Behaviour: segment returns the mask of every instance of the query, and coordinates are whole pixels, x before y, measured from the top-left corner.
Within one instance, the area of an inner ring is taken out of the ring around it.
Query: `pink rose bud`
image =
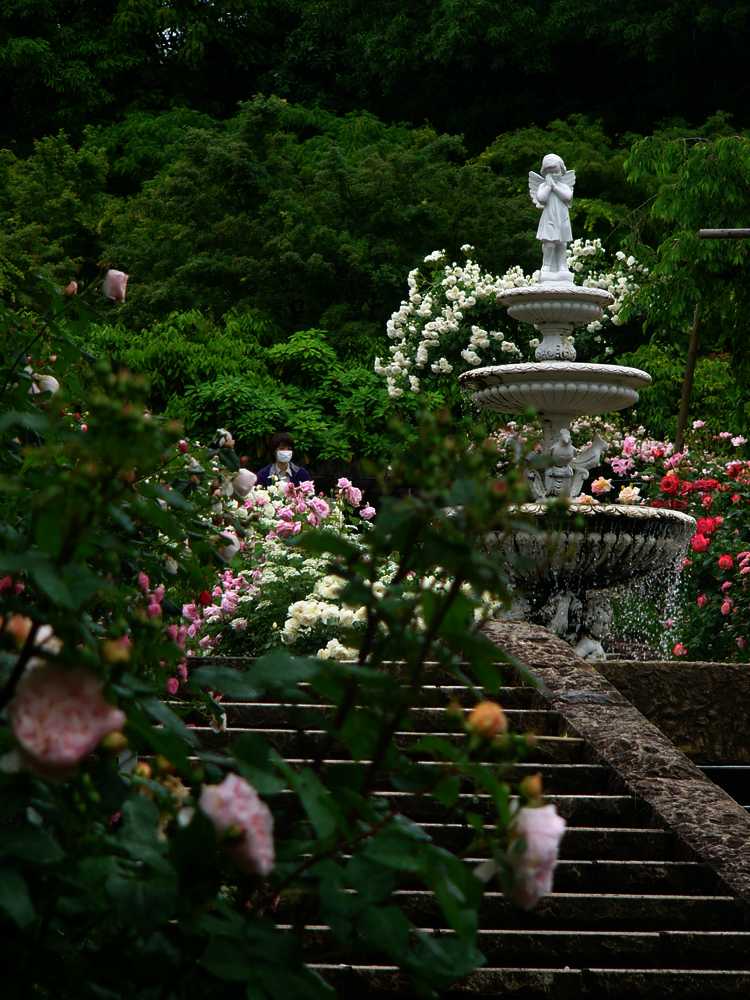
[[[697,606],[701,608],[705,606],[708,602],[708,597],[702,593],[697,596],[696,601]]]
[[[147,606],[147,614],[149,618],[155,618],[161,616],[162,610],[160,604],[153,602]]]
[[[247,781],[235,774],[228,774],[219,785],[203,785],[199,802],[200,808],[211,821],[219,836],[229,834],[224,842],[227,850],[237,866],[244,872],[268,875],[274,867],[273,817],[268,807],[259,797],[256,791]],[[237,836],[230,836],[235,831]]]
[[[19,683],[9,709],[11,728],[31,769],[48,777],[67,777],[79,762],[92,751],[105,736],[122,728],[126,720],[125,714],[104,699],[102,682],[96,675],[82,668],[67,669],[53,664],[43,664],[27,670]]]
[[[139,588],[145,593],[150,589],[150,580],[148,575],[144,571],[139,571],[137,578],[137,583]]]
[[[78,291],[78,284],[76,280],[71,280],[65,287],[63,290],[63,294],[66,296],[75,296]]]
[[[678,642],[673,646],[672,653],[675,656],[683,656],[687,655],[688,651],[687,647],[681,642]]]
[[[232,481],[233,492],[238,498],[243,499],[246,497],[257,483],[257,476],[249,469],[242,468],[237,473]]]
[[[173,676],[168,678],[166,682],[166,690],[169,695],[173,696],[177,694],[179,689],[179,681],[177,677]]]
[[[183,454],[187,452],[189,448],[188,442],[184,439],[181,439],[178,443],[178,450]]]
[[[104,296],[115,302],[124,302],[126,297],[126,292],[129,276],[127,273],[113,269],[109,269],[106,273],[102,288]]]
[[[729,599],[725,599],[721,604],[720,611],[723,616],[728,616],[731,612],[733,606],[733,602]]]
[[[523,909],[530,910],[545,895],[551,892],[553,875],[558,858],[559,845],[566,828],[565,820],[558,815],[554,804],[541,807],[522,807],[514,819],[511,831],[512,842],[508,852],[508,860],[514,875],[514,882],[511,894],[513,900]],[[519,851],[519,841],[523,845]]]
[[[84,433],[88,431],[88,425],[85,423],[81,423],[80,426],[80,431]]]

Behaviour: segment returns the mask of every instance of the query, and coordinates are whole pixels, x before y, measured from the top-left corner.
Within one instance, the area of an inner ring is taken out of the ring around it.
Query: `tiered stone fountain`
[[[522,506],[519,511],[528,517],[528,530],[489,535],[486,542],[506,559],[522,597],[519,604],[530,619],[543,623],[575,644],[580,655],[592,659],[604,657],[603,642],[612,619],[607,589],[647,575],[662,574],[666,587],[694,529],[694,519],[680,512],[627,504],[584,504],[577,501],[591,470],[599,464],[608,445],[599,436],[586,448],[578,451],[571,442],[570,421],[577,416],[602,414],[627,408],[638,402],[638,390],[652,382],[647,372],[624,366],[576,362],[572,330],[599,319],[613,297],[603,289],[576,285],[566,262],[567,243],[572,239],[568,210],[576,177],[554,153],[542,161],[542,175],[530,172],[529,187],[533,202],[543,210],[537,234],[543,249],[543,266],[537,284],[508,290],[499,299],[514,319],[533,324],[542,336],[535,353],[536,362],[476,368],[460,375],[461,386],[480,407],[508,414],[535,410],[541,419],[544,433],[542,450],[527,471],[534,502]],[[567,511],[561,511],[559,500],[568,501]]]

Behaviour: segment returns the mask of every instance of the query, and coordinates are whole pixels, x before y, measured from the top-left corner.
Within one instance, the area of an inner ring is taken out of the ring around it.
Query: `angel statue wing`
[[[608,449],[607,443],[597,434],[590,445],[586,449],[582,449],[576,456],[574,464],[577,468],[581,468],[590,470],[600,463],[602,454]]]
[[[563,184],[568,186],[572,192],[574,188],[576,180],[576,175],[574,170],[568,170],[561,175],[560,182]]]
[[[533,170],[529,172],[528,179],[529,193],[534,206],[540,209],[544,208],[538,201],[536,196],[539,186],[544,182],[544,178]],[[573,173],[571,170],[567,173]]]

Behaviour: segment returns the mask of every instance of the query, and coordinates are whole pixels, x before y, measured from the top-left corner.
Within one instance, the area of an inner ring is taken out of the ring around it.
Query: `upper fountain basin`
[[[510,315],[517,320],[530,323],[541,329],[548,324],[561,325],[571,329],[577,326],[586,325],[600,318],[605,307],[614,301],[613,296],[606,290],[594,287],[577,286],[570,282],[552,282],[548,281],[510,289],[499,296],[498,301],[507,308]]]
[[[540,413],[551,413],[568,416],[595,415],[620,410],[633,405],[638,401],[638,389],[649,385],[652,379],[645,371],[624,366],[557,361],[546,361],[482,367],[467,371],[459,376],[460,385],[480,407],[507,413],[520,413],[531,408]]]

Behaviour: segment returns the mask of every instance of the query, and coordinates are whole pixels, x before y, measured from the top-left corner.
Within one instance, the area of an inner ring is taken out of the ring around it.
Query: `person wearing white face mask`
[[[294,444],[291,436],[285,432],[274,434],[270,443],[274,458],[273,462],[259,470],[257,476],[259,485],[265,487],[271,482],[290,482],[294,485],[298,485],[302,482],[311,480],[311,476],[304,467],[294,464],[292,460]]]

